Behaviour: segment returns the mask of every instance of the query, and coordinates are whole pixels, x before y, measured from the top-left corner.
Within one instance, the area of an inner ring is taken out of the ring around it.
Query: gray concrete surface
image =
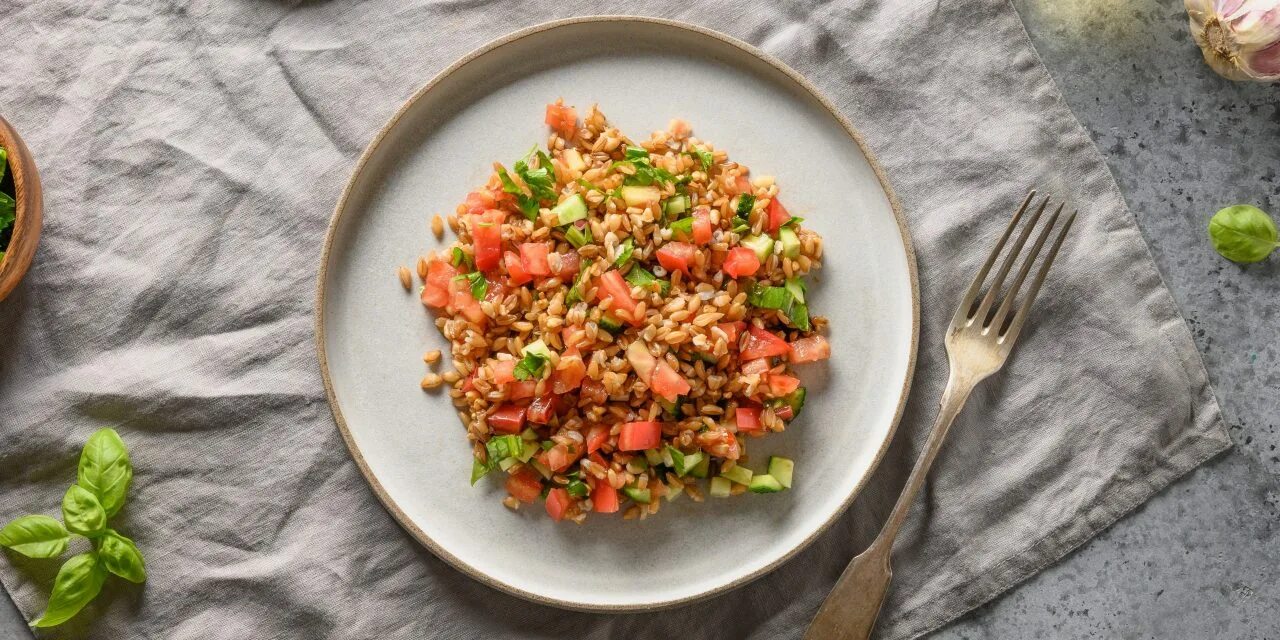
[[[1260,265],[1239,268],[1215,255],[1204,231],[1209,217],[1222,206],[1250,202],[1280,217],[1280,86],[1236,84],[1220,79],[1204,65],[1189,38],[1181,0],[1014,0],[1037,48],[1072,108],[1103,152],[1143,230],[1158,265],[1192,329],[1229,422],[1236,448],[1197,470],[1060,563],[933,636],[941,640],[1004,638],[1079,638],[1260,640],[1280,637],[1280,453],[1280,393],[1280,254]],[[24,624],[7,598],[0,598],[0,638],[28,638]]]

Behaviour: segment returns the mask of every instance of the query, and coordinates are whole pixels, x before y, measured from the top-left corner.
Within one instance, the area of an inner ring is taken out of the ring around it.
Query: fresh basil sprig
[[[1210,221],[1208,231],[1214,247],[1224,258],[1241,263],[1252,263],[1264,260],[1279,246],[1277,228],[1273,220],[1259,208],[1248,205],[1236,205],[1219,210]]]
[[[16,219],[16,202],[12,196],[0,191],[0,233],[11,227]],[[2,182],[5,176],[7,168],[7,152],[2,148],[0,148],[0,182]],[[0,245],[0,261],[2,261],[5,254],[3,245]]]
[[[47,515],[28,515],[19,517],[0,530],[0,545],[30,558],[54,558],[64,553],[72,534],[87,537],[95,550],[75,555],[66,561],[57,574],[45,613],[30,624],[34,627],[52,627],[69,620],[99,593],[109,573],[136,583],[146,581],[145,560],[132,540],[107,527],[107,520],[123,506],[133,471],[128,451],[118,433],[111,429],[102,429],[92,435],[83,448],[78,466],[77,481],[63,496],[62,507],[63,523]]]
[[[474,299],[479,300],[483,300],[488,292],[489,285],[482,272],[471,272],[455,276],[453,280],[466,280],[469,284],[471,293]]]

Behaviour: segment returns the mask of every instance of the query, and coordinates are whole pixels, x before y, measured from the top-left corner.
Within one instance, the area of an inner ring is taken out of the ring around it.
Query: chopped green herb
[[[540,442],[540,447],[544,450],[551,450],[555,445],[554,441],[547,440],[543,440],[545,441]]]
[[[739,197],[735,212],[737,217],[747,218],[748,217],[753,208],[756,199],[754,195],[748,194],[744,194]]]
[[[526,353],[524,357],[518,362],[513,372],[515,378],[522,381],[541,378],[548,362],[548,358],[542,354],[534,353]]]
[[[796,302],[789,311],[788,315],[793,326],[803,331],[807,331],[811,330],[811,326],[809,320],[807,305],[803,303]]]
[[[692,237],[692,230],[694,219],[689,217],[674,221],[669,226],[673,233],[682,235],[684,239],[688,239]]]
[[[579,302],[583,301],[584,286],[592,265],[592,261],[588,259],[583,261],[580,267],[579,273],[573,285],[570,289],[566,296],[566,305],[573,305]]]
[[[703,150],[696,149],[689,154],[698,158],[704,172],[708,172],[713,164],[714,162],[714,155],[712,152]]]
[[[473,269],[474,265],[470,256],[460,248],[454,247],[451,252],[451,264],[455,267],[464,267],[468,269]]]
[[[620,246],[617,256],[613,264],[616,268],[621,269],[631,260],[634,252],[634,241],[632,237],[627,237]]]
[[[565,237],[568,242],[576,248],[580,248],[588,244],[592,243],[594,239],[590,232],[584,227],[578,227],[575,225],[569,227],[565,232]]]
[[[570,496],[577,498],[585,498],[590,492],[588,485],[580,480],[573,480],[565,487]]]
[[[650,153],[646,150],[640,147],[629,146],[625,149],[624,156],[627,161],[633,161],[642,160],[647,162],[650,158]]]
[[[795,227],[800,225],[805,219],[801,217],[792,216],[785,222],[780,226],[785,227]]]
[[[807,305],[802,302],[804,289],[803,281],[794,278],[786,287],[763,286],[756,283],[748,294],[748,303],[757,308],[778,310],[784,313],[796,328],[806,331],[811,329]],[[797,298],[797,290],[801,296]]]
[[[481,300],[487,295],[489,285],[482,272],[471,272],[455,276],[453,280],[464,280],[468,282],[470,286],[471,293],[474,299]]]

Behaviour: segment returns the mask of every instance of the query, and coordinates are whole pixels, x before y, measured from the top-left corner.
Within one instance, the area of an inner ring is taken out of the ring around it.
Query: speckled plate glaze
[[[898,422],[913,368],[919,324],[914,257],[902,215],[882,174],[850,124],[796,72],[748,45],[703,28],[649,18],[595,17],[554,22],[514,33],[472,53],[436,77],[406,103],[366,149],[337,205],[322,258],[317,313],[318,347],[322,371],[334,416],[353,457],[390,513],[421,543],[463,572],[491,586],[539,602],[572,609],[607,611],[649,610],[686,603],[739,586],[778,566],[808,544],[844,511],[880,459]],[[427,229],[431,214],[448,212],[489,175],[492,161],[512,162],[548,135],[542,122],[545,104],[560,97],[582,109],[594,102],[623,130],[640,139],[677,116],[691,122],[695,132],[759,174],[776,175],[788,208],[826,238],[825,264],[812,288],[811,309],[830,318],[833,357],[827,363],[800,367],[810,392],[808,404],[786,433],[750,441],[751,467],[758,467],[773,453],[796,460],[794,489],[777,494],[666,503],[658,515],[641,522],[594,514],[583,526],[552,523],[539,503],[514,513],[501,505],[501,483],[489,478],[469,487],[471,452],[448,396],[419,390],[424,350],[448,347],[418,301],[400,287],[395,269],[438,245]]]

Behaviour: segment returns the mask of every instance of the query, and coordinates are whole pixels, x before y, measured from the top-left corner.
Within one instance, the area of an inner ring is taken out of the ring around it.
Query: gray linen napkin
[[[849,558],[863,547],[887,511],[932,419],[946,370],[940,334],[961,288],[1029,185],[1070,197],[1083,214],[1012,362],[970,400],[898,545],[896,586],[884,614],[881,637],[908,638],[936,629],[1062,556],[1229,443],[1198,355],[1107,169],[1039,62],[1012,7],[1003,0],[693,3],[683,0],[522,2],[408,0],[400,2],[221,0],[16,0],[0,12],[6,48],[0,105],[37,153],[47,189],[47,223],[36,266],[21,289],[0,307],[0,519],[56,508],[83,439],[98,426],[115,423],[133,449],[138,476],[119,525],[146,551],[151,578],[144,588],[115,583],[87,612],[52,635],[103,638],[236,638],[797,637]],[[924,320],[919,369],[898,442],[850,515],[788,565],[739,591],[661,615],[590,616],[536,606],[481,586],[419,548],[378,505],[342,445],[324,400],[312,340],[313,287],[320,242],[337,195],[359,151],[405,97],[452,60],[493,37],[546,19],[593,13],[640,13],[680,19],[725,31],[769,50],[815,81],[856,123],[884,164],[907,212],[919,256]],[[56,564],[9,556],[0,563],[0,577],[26,617],[40,613]]]

